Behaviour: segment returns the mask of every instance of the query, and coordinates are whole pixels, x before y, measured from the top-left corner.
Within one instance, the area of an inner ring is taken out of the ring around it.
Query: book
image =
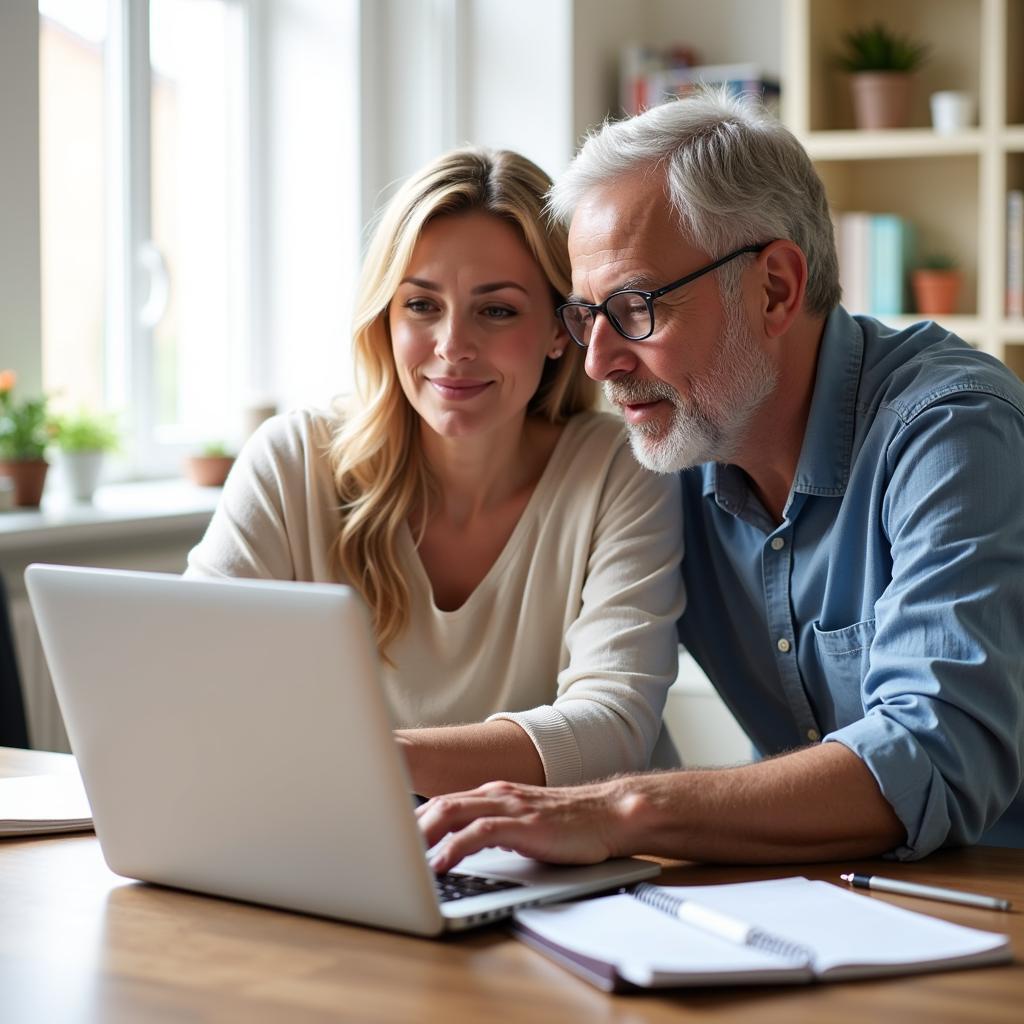
[[[906,287],[912,260],[912,235],[910,223],[894,214],[873,214],[869,221],[868,294],[868,309],[872,315],[881,317],[900,315],[907,312]]]
[[[837,243],[842,303],[849,313],[867,313],[870,307],[869,282],[870,239],[872,214],[864,212],[848,212],[839,214],[836,220],[838,227],[838,238]]]
[[[703,85],[724,87],[731,95],[752,94],[775,116],[779,115],[780,84],[777,78],[764,72],[759,65],[748,63],[700,65],[695,50],[682,44],[663,48],[628,44],[620,52],[620,103],[625,114],[632,115],[672,99],[686,95]]]
[[[93,828],[91,809],[79,775],[72,773],[38,776],[0,778],[0,837],[7,837],[89,830]]]
[[[1024,190],[1012,189],[1007,194],[1006,219],[1007,240],[1006,263],[1006,285],[1005,308],[1007,317],[1024,317]]]
[[[605,991],[668,987],[822,982],[1003,963],[1013,958],[1008,936],[968,928],[900,908],[830,883],[797,877],[735,884],[658,888],[709,909],[733,916],[809,951],[810,958],[800,961],[733,942],[683,922],[624,893],[594,899],[524,909],[515,912],[513,930],[518,939]]]

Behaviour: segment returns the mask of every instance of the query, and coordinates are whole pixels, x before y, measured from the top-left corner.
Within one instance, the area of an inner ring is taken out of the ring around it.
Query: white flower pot
[[[98,451],[84,451],[82,452],[60,452],[58,462],[63,483],[68,494],[75,502],[91,502],[100,478],[105,453]]]

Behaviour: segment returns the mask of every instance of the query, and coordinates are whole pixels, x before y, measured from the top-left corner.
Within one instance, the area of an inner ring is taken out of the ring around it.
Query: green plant
[[[204,457],[211,458],[227,458],[231,457],[230,453],[225,443],[218,441],[209,442],[202,446],[200,454]]]
[[[927,254],[921,261],[919,269],[946,272],[956,270],[958,266],[957,260],[952,256],[946,253],[936,252]]]
[[[928,46],[911,38],[891,31],[879,21],[871,25],[850,31],[843,36],[845,50],[836,57],[839,65],[848,72],[886,71],[909,72],[921,66],[928,58]]]
[[[50,439],[50,424],[47,417],[47,401],[45,396],[17,403],[11,396],[17,379],[13,370],[0,371],[0,459],[12,461],[29,461],[43,458],[46,447]]]
[[[58,417],[53,422],[55,442],[59,449],[69,453],[92,452],[109,452],[117,449],[120,439],[115,417],[109,414],[101,414],[91,413],[81,408],[77,413]]]

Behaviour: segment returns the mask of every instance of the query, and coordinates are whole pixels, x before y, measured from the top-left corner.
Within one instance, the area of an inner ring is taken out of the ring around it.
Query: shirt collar
[[[825,496],[843,495],[849,479],[855,426],[856,405],[862,365],[864,342],[860,326],[840,305],[827,318],[819,350],[815,384],[802,447],[792,491]]]
[[[840,305],[827,317],[819,349],[815,385],[803,443],[792,490],[815,495],[838,496],[843,494],[849,479],[855,424],[855,415],[864,345],[862,332],[858,324]],[[704,496],[714,496],[721,507],[734,514],[745,505],[746,488],[736,468],[728,465],[709,463],[702,467]]]

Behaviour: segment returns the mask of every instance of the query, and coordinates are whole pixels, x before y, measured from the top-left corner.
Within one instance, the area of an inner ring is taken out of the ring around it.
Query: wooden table
[[[0,1020],[12,1024],[67,1021],[144,1024],[173,1021],[306,1022],[343,1020],[377,1022],[616,1022],[754,1021],[868,1024],[872,1022],[1021,1021],[1024,1017],[1024,965],[1013,965],[882,980],[774,988],[695,990],[608,997],[495,928],[443,940],[423,940],[131,882],[107,870],[94,835],[81,835],[0,840]],[[977,848],[937,854],[914,866],[869,861],[760,868],[671,865],[661,879],[669,884],[735,881],[800,874],[835,881],[840,870],[854,868],[1009,897],[1019,909],[1009,914],[896,897],[873,896],[967,925],[1010,933],[1019,957],[1024,951],[1024,851]],[[0,748],[0,775],[38,774],[61,769],[65,756]]]

